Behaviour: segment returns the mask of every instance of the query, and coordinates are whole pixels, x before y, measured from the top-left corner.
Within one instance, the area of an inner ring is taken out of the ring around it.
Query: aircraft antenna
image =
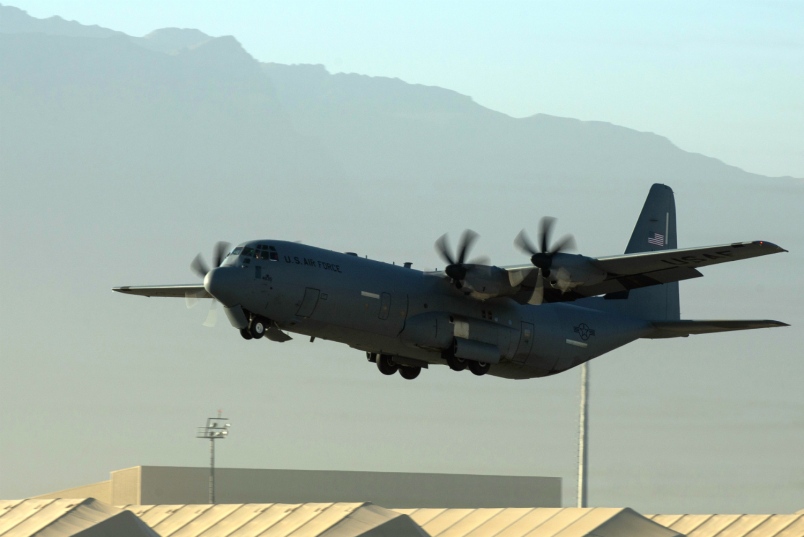
[[[215,440],[221,440],[227,438],[230,425],[227,418],[222,417],[222,411],[218,409],[218,416],[213,418],[207,418],[206,426],[198,428],[196,438],[210,439],[210,464],[209,487],[208,491],[210,504],[215,504],[215,498]]]
[[[579,417],[579,437],[578,470],[577,507],[582,508],[587,507],[588,481],[588,402],[589,376],[589,362],[584,362],[581,366],[580,410]]]

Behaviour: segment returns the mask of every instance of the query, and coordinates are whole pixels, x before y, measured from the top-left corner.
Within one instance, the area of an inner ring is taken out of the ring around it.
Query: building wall
[[[561,507],[561,479],[553,477],[527,477],[405,473],[247,469],[216,468],[216,503],[227,504],[256,503],[368,502],[393,508],[460,508]],[[143,466],[113,471],[109,481],[78,487],[40,496],[37,498],[68,498],[91,497],[113,505],[208,504],[209,468]]]
[[[112,505],[125,505],[135,503],[142,503],[141,499],[142,467],[137,466],[132,468],[124,469],[111,472],[111,481]]]
[[[112,491],[112,482],[110,480],[91,484],[33,497],[32,499],[45,499],[68,498],[94,498],[107,504],[113,504]]]
[[[256,503],[369,502],[394,508],[440,507],[445,508],[518,507],[561,507],[561,478],[369,472],[240,469],[222,468],[215,471],[215,503]],[[138,502],[121,502],[115,493],[115,504],[137,503],[146,505],[208,503],[209,468],[157,467],[141,467],[140,498]]]

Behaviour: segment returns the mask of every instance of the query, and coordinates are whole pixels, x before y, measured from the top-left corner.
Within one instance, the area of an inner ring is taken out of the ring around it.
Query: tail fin
[[[636,224],[625,253],[650,252],[677,248],[676,219],[674,196],[671,188],[662,184],[654,184],[651,188]],[[634,289],[622,294],[618,293],[605,297],[612,307],[608,308],[633,316],[654,321],[672,321],[680,319],[680,307],[678,282]]]

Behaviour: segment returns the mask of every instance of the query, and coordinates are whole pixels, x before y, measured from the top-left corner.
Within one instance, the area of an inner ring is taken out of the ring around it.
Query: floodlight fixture
[[[207,418],[206,426],[198,428],[196,437],[202,439],[210,439],[210,463],[209,486],[209,504],[215,504],[215,448],[214,441],[218,439],[224,439],[228,436],[231,425],[226,418],[221,417],[222,412],[219,409],[217,417]]]

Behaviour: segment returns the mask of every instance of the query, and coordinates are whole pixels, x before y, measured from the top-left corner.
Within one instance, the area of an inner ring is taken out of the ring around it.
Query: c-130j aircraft
[[[597,258],[565,253],[574,241],[570,235],[551,245],[552,218],[542,219],[538,249],[522,231],[514,243],[531,258],[529,264],[501,267],[466,260],[477,234],[466,231],[454,256],[444,235],[435,245],[447,265],[444,271],[422,272],[407,264],[400,266],[292,242],[273,240],[248,241],[227,252],[228,244],[218,243],[214,267],[209,269],[199,255],[190,266],[205,280],[201,284],[113,288],[118,292],[145,296],[213,298],[223,304],[228,319],[245,339],[291,340],[287,332],[344,343],[365,353],[384,375],[398,374],[412,380],[432,364],[446,364],[453,370],[516,379],[555,375],[640,338],[668,338],[727,331],[788,325],[773,320],[680,320],[679,281],[702,276],[699,267],[787,251],[770,242],[756,241],[677,250],[675,202],[671,187],[655,183],[651,188],[624,254]]]

